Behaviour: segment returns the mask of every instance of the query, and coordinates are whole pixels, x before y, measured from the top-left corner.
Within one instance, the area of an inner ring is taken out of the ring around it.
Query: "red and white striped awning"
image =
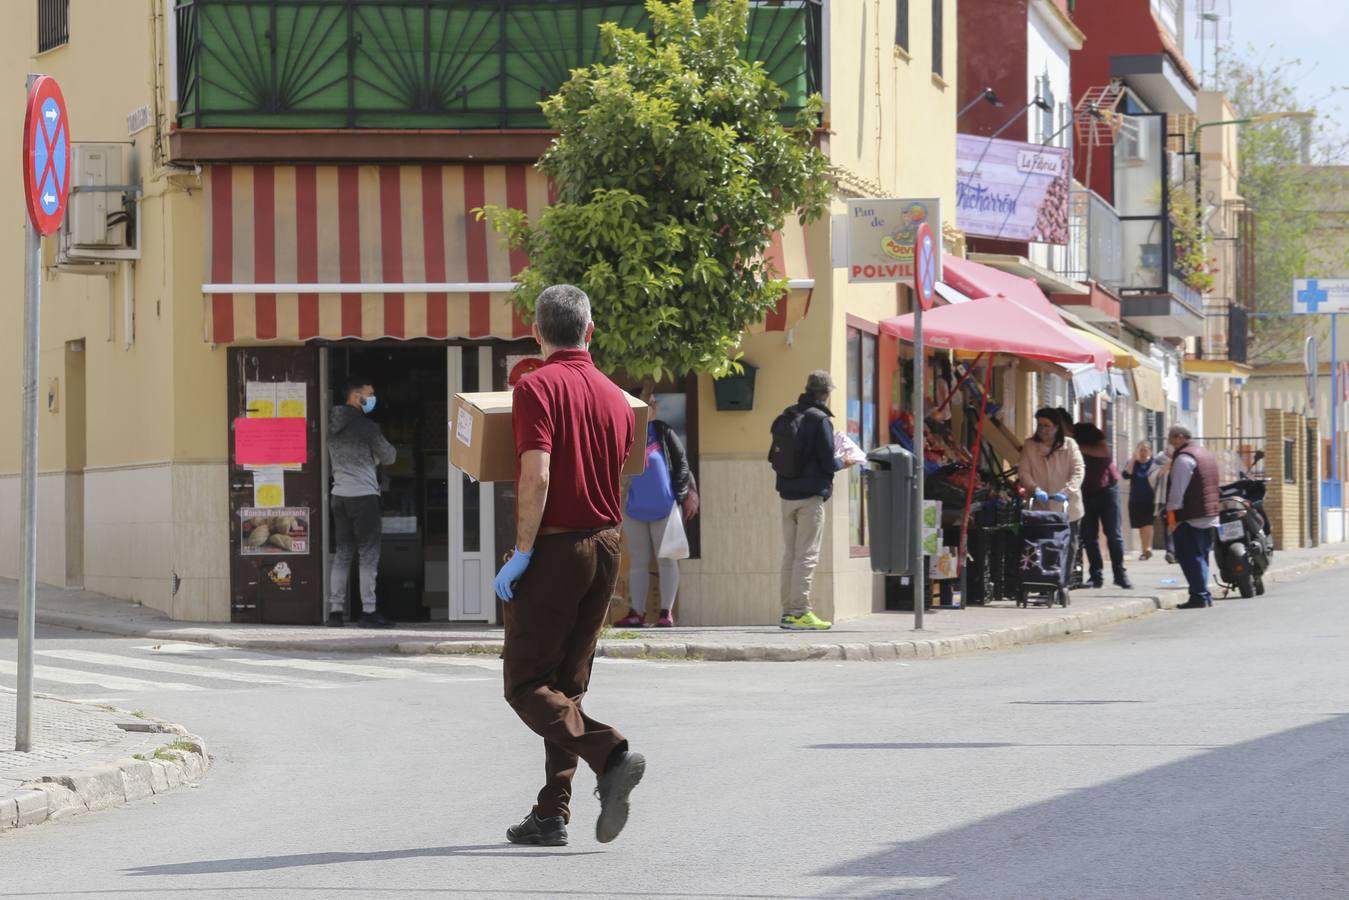
[[[496,205],[524,210],[535,219],[550,200],[549,182],[531,165],[470,164],[409,166],[214,165],[206,177],[206,340],[218,344],[319,339],[512,338],[528,336],[529,330],[507,298],[514,276],[528,264],[523,251],[509,250],[495,232],[471,213],[477,206]],[[801,320],[808,310],[811,290],[804,231],[794,219],[774,235],[767,255],[792,286],[775,311],[751,331],[785,331]]]

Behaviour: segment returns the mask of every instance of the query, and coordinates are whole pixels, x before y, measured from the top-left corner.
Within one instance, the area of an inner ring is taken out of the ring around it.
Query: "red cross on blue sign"
[[[29,93],[24,130],[24,165],[23,169],[26,204],[32,224],[40,234],[48,235],[56,231],[63,219],[70,188],[70,131],[67,110],[59,85],[50,76],[40,76],[34,82]]]

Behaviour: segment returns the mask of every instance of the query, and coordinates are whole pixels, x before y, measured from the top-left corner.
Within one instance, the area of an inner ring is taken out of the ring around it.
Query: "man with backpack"
[[[781,587],[782,617],[779,625],[786,630],[827,630],[833,623],[821,619],[813,612],[810,602],[814,574],[824,534],[825,502],[831,497],[835,473],[849,465],[836,453],[831,419],[833,415],[826,404],[835,385],[828,371],[818,370],[809,374],[804,392],[796,405],[787,408],[772,424],[772,443],[768,458],[776,473],[776,488],[781,498],[785,546]]]

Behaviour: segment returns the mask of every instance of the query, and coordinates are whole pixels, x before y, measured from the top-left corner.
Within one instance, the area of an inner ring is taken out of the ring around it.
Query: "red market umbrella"
[[[973,500],[974,476],[977,472],[992,371],[992,353],[1006,353],[1047,362],[1089,364],[1104,372],[1112,361],[1112,355],[1102,347],[1077,336],[1059,318],[1054,308],[1033,281],[949,255],[943,262],[943,281],[972,300],[935,308],[923,314],[923,343],[928,347],[989,354],[975,442],[971,475],[967,483],[958,550],[958,565],[963,571],[970,508]],[[913,341],[914,315],[908,314],[881,321],[880,331],[907,341]],[[915,448],[923,452],[915,437]]]
[[[1074,336],[1066,326],[1029,306],[999,294],[968,302],[938,307],[925,313],[923,319],[924,344],[931,348],[984,353],[1008,353],[1028,358],[1059,363],[1089,363],[1104,371],[1113,358],[1105,348]],[[907,314],[883,320],[879,325],[882,332],[911,342],[913,338],[913,314]]]

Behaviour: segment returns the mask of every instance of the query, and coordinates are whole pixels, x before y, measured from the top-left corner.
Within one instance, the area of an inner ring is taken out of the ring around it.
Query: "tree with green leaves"
[[[1256,312],[1267,314],[1253,318],[1249,361],[1258,364],[1300,360],[1304,338],[1313,332],[1328,337],[1328,327],[1315,316],[1290,316],[1293,279],[1349,271],[1349,247],[1324,240],[1325,198],[1343,193],[1346,186],[1326,183],[1344,178],[1344,170],[1333,168],[1345,159],[1345,141],[1332,124],[1284,120],[1241,126],[1238,148],[1239,190],[1255,214]],[[1248,61],[1255,55],[1249,48],[1243,56],[1230,57],[1219,73],[1220,85],[1240,117],[1297,110],[1315,111],[1315,106],[1300,99],[1296,89],[1299,63],[1295,60],[1270,64]]]
[[[748,0],[710,0],[700,17],[692,0],[647,0],[650,35],[606,23],[601,26],[605,61],[580,70],[541,106],[557,137],[538,164],[556,185],[556,201],[533,222],[521,211],[488,206],[479,213],[530,259],[511,300],[529,317],[539,293],[551,283],[573,283],[590,295],[596,327],[592,350],[600,367],[646,381],[693,372],[721,375],[733,370],[743,333],[777,306],[787,282],[763,257],[771,236],[791,214],[809,222],[824,213],[830,192],[827,159],[813,142],[822,100],[813,95],[790,127],[779,116],[786,95],[758,63],[745,62],[739,54],[747,34]]]

